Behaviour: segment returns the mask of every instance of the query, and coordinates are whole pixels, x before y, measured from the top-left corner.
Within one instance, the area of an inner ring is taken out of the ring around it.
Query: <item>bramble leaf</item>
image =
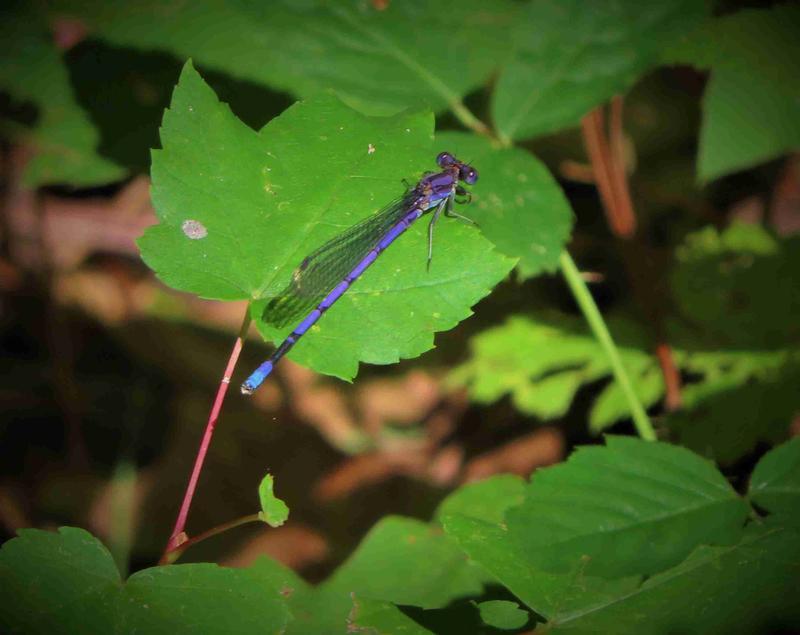
[[[271,340],[281,340],[296,324],[278,330],[260,321],[265,303],[285,286],[304,256],[338,233],[404,193],[402,178],[417,179],[442,148],[432,143],[432,115],[408,112],[392,117],[365,117],[327,94],[293,106],[256,133],[236,119],[188,63],[183,72],[161,130],[163,150],[153,151],[153,197],[160,222],[139,239],[142,256],[164,282],[175,288],[218,299],[260,299],[251,308],[258,327]],[[433,346],[433,332],[449,329],[471,314],[470,310],[511,268],[514,262],[498,254],[475,228],[445,217],[437,226],[433,264],[426,270],[426,222],[417,223],[376,262],[289,353],[292,358],[319,371],[349,379],[357,373],[358,362],[389,363],[420,354]]]
[[[178,632],[185,633],[280,633],[290,619],[282,594],[291,575],[264,558],[248,569],[223,568],[212,564],[171,565],[140,570],[123,583],[108,551],[99,541],[81,529],[64,527],[56,533],[29,529],[21,531],[19,537],[6,542],[0,551],[0,581],[4,596],[0,609],[0,627],[3,632],[48,633]]]
[[[510,530],[510,536],[538,570],[566,573],[580,568],[586,575],[616,578],[639,574],[651,575],[677,564],[699,544],[731,544],[738,539],[749,508],[710,462],[683,448],[626,437],[606,437],[607,447],[592,446],[579,448],[565,463],[538,471],[527,489],[525,502],[507,512],[506,521],[510,527],[527,528],[523,531]]]

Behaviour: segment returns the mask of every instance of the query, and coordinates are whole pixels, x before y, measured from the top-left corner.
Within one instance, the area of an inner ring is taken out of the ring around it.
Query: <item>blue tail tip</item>
[[[245,395],[250,395],[255,391],[256,387],[252,386],[248,381],[246,381],[241,385],[240,389],[242,394]]]

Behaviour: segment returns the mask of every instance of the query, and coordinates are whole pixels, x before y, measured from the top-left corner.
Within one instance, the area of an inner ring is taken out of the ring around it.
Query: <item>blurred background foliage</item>
[[[258,3],[57,3],[40,8],[5,6],[0,83],[4,208],[0,259],[3,417],[0,426],[0,530],[6,540],[20,527],[86,526],[135,570],[156,560],[168,535],[244,304],[205,301],[169,290],[141,263],[133,241],[155,220],[147,191],[151,148],[159,147],[158,128],[185,59],[191,56],[206,81],[244,123],[257,130],[297,99],[332,84],[350,104],[374,113],[395,111],[406,105],[433,107],[439,132],[462,127],[443,94],[386,90],[376,98],[369,79],[392,69],[390,59],[370,59],[370,51],[340,50],[338,39],[358,27],[347,14],[334,14],[342,30],[331,30],[320,3],[273,3],[267,20]],[[736,484],[768,447],[798,430],[800,347],[797,231],[800,226],[800,180],[796,8],[749,2],[722,2],[688,34],[672,24],[649,58],[632,63],[592,106],[624,92],[623,156],[638,224],[633,246],[609,231],[577,120],[588,108],[524,128],[498,127],[546,163],[576,212],[570,251],[585,271],[640,395],[662,435],[717,460]],[[527,279],[512,274],[475,308],[475,316],[436,337],[436,348],[420,358],[385,367],[363,365],[353,385],[317,375],[287,360],[260,394],[249,400],[230,395],[189,521],[196,532],[255,509],[255,483],[269,470],[292,511],[290,523],[277,530],[245,526],[190,549],[185,560],[245,564],[267,552],[317,582],[334,569],[379,518],[391,513],[427,520],[446,493],[462,483],[504,471],[527,476],[537,467],[560,462],[576,444],[597,443],[599,431],[632,433],[623,396],[611,380],[608,364],[558,276]],[[535,73],[537,52],[551,45],[545,40],[520,54],[500,77],[492,72],[512,49],[501,34],[528,5],[514,2],[494,21],[474,3],[458,3],[464,26],[448,40],[425,41],[425,54],[460,60],[452,80],[470,110],[485,122],[509,109],[492,89],[515,84],[515,73]],[[270,350],[253,332],[238,368],[251,368]],[[667,346],[681,386],[668,388],[656,344]],[[483,58],[469,53],[476,40],[495,56]],[[379,28],[408,28],[401,20]]]

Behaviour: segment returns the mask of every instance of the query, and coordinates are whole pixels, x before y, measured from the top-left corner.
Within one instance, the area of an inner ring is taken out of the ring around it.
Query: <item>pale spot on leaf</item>
[[[189,238],[193,240],[197,240],[205,238],[208,234],[206,227],[200,222],[196,220],[185,220],[181,226],[183,233]]]

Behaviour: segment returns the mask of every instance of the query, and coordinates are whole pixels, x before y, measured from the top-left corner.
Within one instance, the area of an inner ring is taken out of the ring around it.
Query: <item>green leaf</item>
[[[510,527],[505,521],[488,521],[463,513],[444,515],[442,522],[446,532],[467,554],[532,609],[541,615],[548,617],[582,611],[587,607],[611,602],[636,588],[639,578],[626,578],[618,580],[607,580],[583,575],[580,571],[575,574],[561,575],[544,572],[534,567],[528,557],[510,537]],[[519,531],[528,529],[524,526]]]
[[[519,259],[518,270],[522,279],[534,276],[544,271],[551,272],[557,269],[559,256],[569,238],[573,222],[573,212],[561,188],[545,166],[526,150],[515,148],[497,148],[486,138],[463,133],[445,132],[437,136],[437,143],[476,166],[480,174],[480,186],[473,188],[473,202],[463,212],[478,223],[483,233],[505,255]]]
[[[258,490],[261,507],[261,511],[258,516],[266,523],[273,527],[278,527],[284,524],[288,518],[289,514],[289,509],[285,502],[274,496],[273,488],[274,484],[273,475],[267,474],[262,480],[259,486]]]
[[[486,624],[495,628],[506,630],[519,629],[528,622],[529,616],[527,612],[519,608],[519,605],[515,602],[499,600],[493,600],[482,602],[477,604],[481,618]]]
[[[784,348],[791,342],[800,343],[800,325],[793,317],[800,314],[800,288],[797,284],[796,273],[800,268],[800,237],[778,240],[758,225],[735,223],[722,232],[710,226],[690,235],[676,251],[676,266],[671,275],[671,287],[679,310],[688,322],[710,342],[729,348],[771,349]]]
[[[663,0],[645,3],[627,0],[611,3],[587,3],[580,0],[557,2],[540,1],[527,4],[512,35],[516,55],[502,70],[493,96],[492,109],[493,118],[501,134],[510,139],[529,138],[576,125],[584,114],[616,94],[624,92],[637,78],[658,62],[662,49],[686,31],[701,23],[708,11],[707,3],[696,0]]]
[[[790,633],[800,625],[800,608],[794,600],[794,590],[800,581],[800,535],[779,526],[751,525],[737,544],[723,547],[700,546],[682,563],[643,581],[638,577],[608,580],[585,575],[583,569],[561,575],[546,573],[535,567],[510,534],[528,531],[532,525],[515,526],[513,522],[487,522],[470,516],[466,513],[448,515],[443,520],[446,531],[467,553],[531,608],[548,620],[547,632],[608,633],[658,635],[665,633],[761,633],[766,625],[780,625]]]
[[[370,531],[354,554],[322,587],[327,591],[336,590],[344,597],[354,592],[360,597],[389,601],[395,604],[431,608],[443,607],[455,598],[480,594],[485,574],[466,559],[463,554],[439,529],[416,520],[398,517],[388,517],[383,519]]]
[[[347,621],[347,633],[367,633],[371,635],[433,635],[431,631],[424,628],[407,616],[397,607],[391,603],[362,598],[353,593],[353,606]]]
[[[471,356],[467,362],[454,370],[448,381],[453,385],[466,386],[472,399],[480,403],[490,403],[510,393],[515,406],[523,412],[545,419],[559,417],[565,413],[580,386],[610,375],[611,369],[605,353],[580,320],[569,316],[543,314],[535,317],[512,316],[501,326],[489,329],[472,338],[470,342]],[[647,407],[658,400],[664,392],[659,375],[652,377],[653,369],[657,368],[655,360],[645,351],[644,338],[635,323],[627,320],[612,318],[607,323],[618,344],[623,362],[631,375],[634,388]],[[627,410],[610,403],[615,390],[613,382],[601,395],[591,414],[592,430],[599,430],[627,414]]]
[[[772,513],[783,514],[794,518],[797,524],[800,507],[800,437],[796,437],[791,440],[773,449],[764,456],[755,467],[751,476],[748,495],[750,499],[760,507]]]
[[[26,167],[24,178],[25,184],[32,187],[53,184],[84,186],[100,185],[123,178],[126,170],[97,154],[99,135],[86,114],[76,101],[62,57],[55,47],[52,37],[38,16],[23,10],[14,11],[7,9],[0,16],[4,29],[3,47],[0,53],[0,90],[8,92],[16,101],[33,103],[38,109],[38,119],[32,129],[20,128],[16,134],[34,148],[35,154]]]
[[[463,514],[489,522],[501,522],[507,509],[522,502],[525,491],[525,483],[521,478],[511,475],[498,475],[480,481],[463,486],[448,496],[441,504],[437,511],[437,517],[443,517],[456,514]]]
[[[163,150],[153,152],[153,200],[161,223],[149,229],[138,242],[144,259],[165,283],[175,288],[215,299],[265,298],[251,308],[260,330],[271,340],[281,340],[294,325],[279,331],[259,321],[264,304],[284,287],[305,254],[403,193],[402,176],[413,179],[430,166],[440,147],[432,144],[432,116],[410,112],[393,117],[365,117],[328,95],[294,105],[256,134],[235,118],[188,64],[183,72],[161,130]],[[475,228],[447,218],[437,225],[435,252],[430,272],[426,270],[426,223],[417,223],[384,255],[294,348],[289,357],[318,371],[349,379],[357,373],[358,362],[389,363],[419,355],[433,346],[433,332],[449,329],[471,314],[469,308],[505,276],[514,263],[498,254]]]
[[[714,29],[712,74],[703,101],[703,122],[701,126],[698,174],[701,181],[708,181],[728,173],[750,167],[800,147],[800,117],[797,112],[800,101],[800,84],[797,80],[797,69],[800,64],[800,44],[796,35],[800,29],[800,8],[787,3],[767,10],[744,10],[719,20],[719,25]]]
[[[416,520],[396,517],[388,517],[383,519],[370,531],[356,551],[327,581],[309,592],[303,591],[290,599],[290,606],[296,621],[289,628],[289,634],[306,635],[346,632],[348,622],[366,626],[376,620],[397,620],[403,624],[407,624],[392,605],[408,605],[429,608],[443,607],[459,597],[479,594],[488,579],[485,572],[467,559],[462,552],[439,529]],[[359,610],[359,606],[369,606],[368,615]]]
[[[760,442],[775,444],[786,438],[793,417],[800,407],[800,397],[796,388],[800,380],[800,358],[795,356],[794,361],[783,364],[765,361],[763,366],[743,364],[738,360],[721,376],[713,376],[704,383],[687,386],[682,393],[687,410],[672,414],[665,420],[680,443],[724,465],[732,464],[747,454]],[[787,356],[779,354],[772,356],[779,360]]]
[[[584,610],[561,614],[554,620],[551,632],[576,634],[613,633],[621,635],[662,635],[666,633],[743,635],[775,631],[793,632],[800,627],[800,607],[795,600],[797,586],[800,581],[800,534],[782,528],[750,526],[741,541],[731,547],[700,547],[680,565],[648,579],[638,588],[603,602],[585,604]]]
[[[187,4],[175,1],[125,2],[64,2],[63,12],[83,18],[99,36],[122,46],[170,51],[180,58],[192,57],[203,66],[304,97],[332,87],[347,102],[374,113],[396,112],[408,106],[427,107],[439,110],[456,105],[463,96],[482,85],[507,54],[503,36],[515,18],[514,4],[505,0],[494,1],[490,8],[479,0],[461,0],[456,14],[450,4],[413,0],[388,3],[384,11],[361,1],[323,2],[219,3],[207,0]]]
[[[184,633],[280,633],[289,621],[289,613],[284,604],[287,575],[279,566],[264,559],[247,569],[231,569],[209,564],[172,565],[139,571],[123,583],[109,553],[103,545],[82,529],[63,527],[58,533],[23,529],[18,537],[4,544],[0,553],[0,582],[4,595],[0,608],[0,629],[4,632],[49,633],[179,632]]]
[[[579,567],[587,575],[614,578],[638,574],[650,575],[679,563],[699,544],[729,544],[737,540],[749,508],[711,463],[682,448],[663,443],[647,442],[633,438],[612,436],[606,438],[607,446],[580,447],[566,463],[538,471],[528,487],[524,503],[505,514],[511,536],[537,568],[564,574]]]

